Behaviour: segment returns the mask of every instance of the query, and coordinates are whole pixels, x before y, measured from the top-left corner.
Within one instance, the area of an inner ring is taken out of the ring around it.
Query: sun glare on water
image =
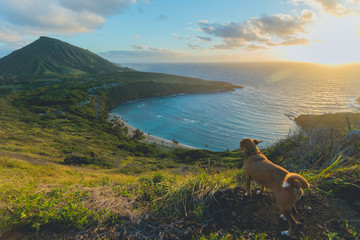
[[[332,17],[328,16],[317,26],[310,32],[310,44],[307,46],[295,47],[288,52],[288,58],[296,61],[311,62],[325,64],[345,64],[349,63],[360,62],[360,17],[348,16],[350,17],[340,18]]]

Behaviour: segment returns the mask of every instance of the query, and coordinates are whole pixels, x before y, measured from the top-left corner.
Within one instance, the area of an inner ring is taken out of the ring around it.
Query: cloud
[[[284,14],[276,14],[271,16],[255,17],[243,22],[232,22],[224,24],[212,23],[205,21],[200,21],[196,24],[199,26],[199,30],[211,36],[222,38],[223,43],[221,44],[214,45],[214,49],[231,49],[243,47],[253,50],[258,49],[265,44],[269,46],[276,46],[283,45],[287,46],[292,45],[304,45],[306,39],[297,36],[306,33],[308,25],[313,22],[313,12],[309,10],[303,10],[299,16],[292,16]],[[258,45],[260,42],[262,45]]]
[[[225,49],[229,50],[230,49],[234,49],[247,46],[246,45],[247,41],[246,41],[242,39],[232,38],[224,38],[222,44],[219,44],[212,46],[216,49]]]
[[[302,45],[304,46],[309,45],[310,40],[303,38],[297,38],[291,37],[287,39],[286,39],[279,44],[279,45],[288,46],[298,45]]]
[[[175,33],[173,33],[172,36],[173,37],[178,40],[182,40],[183,38],[177,34]]]
[[[148,48],[146,46],[142,46],[134,44],[135,45],[132,45],[133,48],[139,50],[145,50]]]
[[[199,45],[191,44],[187,44],[186,46],[191,49],[195,50],[199,50],[197,51],[202,50],[204,49],[198,46]]]
[[[175,55],[182,55],[182,53],[178,51],[170,49],[161,48],[149,47],[148,49],[153,52],[156,53],[166,54]]]
[[[62,34],[85,33],[100,28],[106,21],[107,16],[118,13],[129,7],[133,3],[132,0],[109,0],[105,1],[91,0],[30,0],[1,0],[0,5],[0,20],[8,29],[12,29],[13,33],[6,37],[0,37],[0,42],[19,41],[23,41],[18,36],[36,36],[44,34],[49,34],[53,33]],[[5,28],[0,26],[0,31]],[[5,31],[2,31],[3,35],[5,35]]]
[[[259,31],[260,35],[270,35],[272,34],[278,37],[282,37],[304,32],[307,24],[312,22],[313,17],[313,13],[309,10],[304,10],[299,17],[295,18],[289,15],[282,14],[278,14],[271,16],[266,16],[259,18],[252,18],[250,23],[255,30],[255,31]]]
[[[172,36],[174,38],[178,40],[184,40],[185,39],[189,40],[190,38],[190,36],[189,35],[183,36],[178,35],[177,33],[173,33]]]
[[[0,42],[6,43],[10,43],[22,41],[24,40],[23,36],[22,36],[15,31],[3,25],[0,25]]]
[[[99,53],[98,54],[103,57],[113,62],[121,63],[142,62],[164,62],[177,61],[182,58],[186,56],[184,53],[172,50],[167,49],[159,48],[148,47],[147,49],[142,49],[131,51],[111,51]]]
[[[245,23],[235,23],[233,22],[225,24],[221,24],[204,22],[198,22],[201,31],[210,35],[227,39],[232,38],[243,39],[247,41],[257,40],[260,37]]]
[[[358,0],[293,0],[292,2],[296,5],[298,5],[298,3],[304,3],[309,6],[316,8],[320,8],[324,13],[327,13],[333,15],[337,17],[344,17],[350,15],[360,15],[360,1]]]
[[[97,14],[103,16],[111,15],[123,10],[128,7],[131,3],[131,1],[123,0],[108,0],[104,1],[84,0],[59,0],[59,4],[67,9],[69,9],[76,12],[89,12]]]
[[[197,36],[198,39],[203,42],[208,42],[212,41],[212,38],[208,37]]]
[[[246,45],[245,50],[254,51],[260,50],[264,50],[268,49],[266,46],[251,44],[247,46]]]
[[[360,15],[360,1],[356,0],[349,0],[345,1],[335,0],[313,0],[317,3],[321,5],[325,12],[332,14],[339,17],[343,17],[349,15]]]

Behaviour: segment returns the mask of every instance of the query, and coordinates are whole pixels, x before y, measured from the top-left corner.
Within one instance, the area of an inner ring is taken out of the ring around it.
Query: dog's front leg
[[[245,196],[247,196],[251,197],[251,187],[252,181],[251,177],[246,175],[246,182],[247,186]]]

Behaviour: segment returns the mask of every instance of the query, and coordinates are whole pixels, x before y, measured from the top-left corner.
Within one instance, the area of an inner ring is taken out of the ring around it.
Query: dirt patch
[[[266,233],[269,238],[281,238],[280,233],[288,228],[287,223],[279,218],[280,213],[275,205],[275,200],[272,193],[268,192],[261,196],[254,195],[251,199],[244,196],[244,190],[240,188],[231,190],[227,190],[222,193],[218,192],[215,196],[217,200],[215,205],[210,210],[214,212],[214,218],[218,226],[230,232],[232,231],[232,226],[236,226],[239,232],[250,230],[259,233]],[[302,224],[297,228],[294,239],[304,236],[314,239],[328,239],[327,234],[333,232],[338,233],[338,236],[351,239],[346,226],[346,221],[359,229],[359,212],[354,210],[353,206],[341,200],[333,198],[329,198],[321,194],[308,193],[296,204],[298,213],[293,215]],[[238,234],[235,230],[233,233]]]

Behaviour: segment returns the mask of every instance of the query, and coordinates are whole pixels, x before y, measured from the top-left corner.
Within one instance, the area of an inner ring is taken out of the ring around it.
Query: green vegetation
[[[89,220],[92,213],[88,208],[86,208],[82,201],[87,196],[87,192],[70,191],[66,188],[54,188],[47,192],[42,191],[37,193],[18,197],[12,202],[12,206],[7,208],[13,213],[8,216],[3,217],[2,221],[5,221],[5,226],[10,223],[22,223],[30,226],[38,231],[40,227],[47,226],[51,228],[55,228],[62,230],[71,228],[82,229],[90,224]]]
[[[42,58],[44,68],[24,64],[23,74],[13,75],[12,71],[1,77],[0,103],[0,237],[12,239],[15,233],[21,235],[17,238],[32,237],[52,239],[73,239],[80,234],[90,239],[121,239],[154,238],[160,236],[172,237],[200,239],[276,239],[279,231],[270,224],[278,220],[275,204],[269,194],[255,200],[248,200],[244,195],[243,153],[238,150],[219,152],[196,149],[164,148],[156,144],[149,144],[143,141],[144,134],[138,128],[133,136],[129,136],[127,127],[118,119],[109,117],[109,111],[116,105],[136,99],[182,93],[212,92],[233,90],[234,86],[230,84],[163,74],[127,71],[108,73],[112,68],[93,71],[104,74],[91,75],[92,69],[82,69],[86,74],[67,76],[61,74],[75,73],[66,68],[59,72],[55,62],[50,68],[51,59]],[[314,186],[306,192],[302,205],[312,205],[316,214],[309,213],[304,208],[305,230],[299,233],[299,239],[313,239],[318,236],[322,239],[357,239],[359,232],[355,212],[359,209],[360,170],[358,158],[360,154],[359,141],[355,140],[344,142],[348,129],[336,132],[325,130],[294,134],[261,151],[271,160],[294,172],[299,172]],[[55,44],[57,55],[63,50],[73,57],[67,61],[89,66],[90,56],[83,57],[83,49],[75,49],[63,42],[42,38],[29,47],[13,54],[31,55],[34,48]],[[328,229],[319,228],[320,224],[338,217],[326,213],[333,211],[330,202],[335,202],[336,208],[344,207],[340,221],[328,225]],[[0,60],[0,75],[4,61],[11,63],[13,56]],[[264,218],[268,219],[269,225],[264,229]],[[24,75],[28,71],[33,72],[28,76]],[[42,77],[33,77],[40,73]],[[50,73],[46,78],[43,73]],[[55,73],[57,77],[49,77]],[[247,223],[254,221],[253,225]]]
[[[34,234],[40,234],[52,231],[58,233],[65,230],[78,231],[95,227],[110,228],[115,225],[127,227],[134,219],[141,218],[144,214],[159,218],[185,218],[195,222],[206,222],[213,217],[210,210],[214,208],[214,204],[224,191],[244,187],[244,176],[241,168],[244,155],[238,151],[213,152],[208,150],[165,149],[155,144],[150,145],[141,141],[142,135],[138,130],[138,137],[129,138],[124,124],[114,119],[109,122],[107,112],[113,98],[109,84],[114,83],[109,74],[91,78],[65,78],[52,81],[45,85],[41,84],[4,95],[0,98],[0,104],[3,110],[0,116],[2,124],[0,128],[0,214],[0,233],[20,228],[34,229]],[[344,134],[334,135],[320,131],[313,135],[295,134],[262,151],[272,160],[294,172],[299,172],[308,179],[314,188],[307,190],[311,195],[323,195],[332,199],[341,199],[346,200],[359,189],[360,171],[356,153],[352,156],[337,155],[334,162],[332,157]],[[213,232],[203,235],[193,233],[201,239],[265,239],[277,238],[267,232],[243,232],[247,229],[220,233]],[[343,221],[344,230],[334,230],[328,233],[338,237],[354,235],[358,232],[353,218],[349,217]],[[111,85],[111,87],[126,86],[126,76],[135,77],[137,72],[116,73],[119,85]],[[354,201],[350,204],[357,209],[360,205],[359,201]],[[96,114],[97,106],[95,100],[99,103],[98,118]],[[345,220],[349,220],[347,231]],[[147,73],[139,73],[143,78]],[[126,100],[118,98],[119,102]]]

